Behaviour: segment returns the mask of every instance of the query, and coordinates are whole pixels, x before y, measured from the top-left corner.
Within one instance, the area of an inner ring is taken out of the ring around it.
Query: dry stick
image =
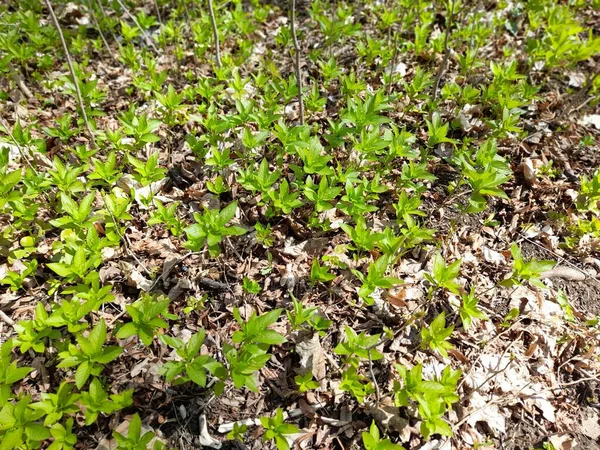
[[[374,373],[373,366],[372,358],[370,350],[368,351],[369,361],[369,365],[370,373],[376,392],[376,402],[377,400],[376,406],[378,407],[380,404],[381,399],[379,387]]]
[[[6,132],[19,152],[21,156],[26,162],[32,170],[34,174],[38,175],[38,172],[32,164],[31,162],[20,145],[16,140],[13,135],[13,131],[9,130],[8,123],[5,122],[4,119],[0,118],[0,123],[6,130]]]
[[[148,269],[145,265],[135,254],[131,249],[131,244],[127,235],[122,233],[119,228],[119,224],[116,219],[113,213],[107,205],[104,193],[100,190],[100,195],[103,202],[104,206],[111,217],[116,231],[124,246],[127,253],[134,258],[134,259],[146,273],[147,275],[152,276],[151,272]]]
[[[15,322],[6,314],[1,310],[0,311],[0,319],[6,323],[10,326],[14,326]]]
[[[524,240],[532,244],[554,256],[558,261],[562,261],[561,260],[569,266],[580,272],[599,286],[600,286],[600,282],[597,278],[586,271],[580,268],[573,263],[569,261],[562,256],[553,251],[530,239],[523,234],[519,232],[519,236]]]
[[[455,0],[451,0],[451,9],[449,18],[446,24],[446,31],[444,41],[444,56],[442,64],[439,67],[438,72],[436,76],[433,94],[432,99],[432,103],[436,101],[441,79],[446,68],[448,62],[449,56],[449,49],[448,44],[450,31],[453,24],[454,14]]]
[[[76,75],[74,69],[70,54],[59,23],[51,4],[49,0],[45,0],[45,4],[49,10],[51,17],[59,35],[66,57],[69,68],[75,87],[77,97],[83,119],[90,137],[91,145],[95,148],[96,146],[93,132],[87,117],[86,111],[82,95],[79,86],[78,80]]]
[[[217,24],[214,12],[213,4],[212,0],[208,0],[208,4],[209,14],[212,26],[214,39],[215,48],[215,52],[217,67],[220,69],[222,65],[221,59],[220,48],[220,44]]]
[[[291,0],[291,32],[293,40],[294,49],[295,53],[295,72],[297,81],[300,123],[302,126],[305,123],[304,118],[304,108],[302,90],[302,84],[300,68],[300,51],[299,44],[297,38],[295,26],[296,12],[296,0]]]
[[[144,37],[148,45],[159,55],[159,51],[154,44],[151,38],[148,34],[141,26],[137,20],[130,11],[127,7],[121,0],[117,0],[118,5],[119,4],[126,14],[133,22],[140,31]]]
[[[158,2],[158,0],[154,0],[154,5],[156,10],[158,21],[162,26],[163,23],[159,7]]]
[[[108,21],[108,16],[103,6],[102,1],[103,0],[96,0],[96,4],[97,3],[99,7],[104,20],[104,21]],[[121,50],[122,47],[121,44],[115,35],[110,27],[109,28],[109,33],[110,33],[113,40]]]
[[[92,5],[91,0],[87,0],[87,6],[90,12],[90,15],[100,35],[102,41],[109,54],[113,60],[117,61],[117,57],[113,54],[111,49],[101,28],[101,26],[97,18]]]

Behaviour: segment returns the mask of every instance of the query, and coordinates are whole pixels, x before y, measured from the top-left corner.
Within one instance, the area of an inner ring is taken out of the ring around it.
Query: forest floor
[[[133,446],[137,416],[155,448],[394,449],[600,449],[600,60],[600,6],[597,1],[297,1],[295,22],[297,58],[287,2],[214,1],[219,41],[218,60],[210,15],[203,2],[95,2],[52,3],[72,59],[87,118],[86,124],[59,35],[47,8],[29,0],[0,6],[0,124],[0,294],[0,370],[0,448],[147,448]],[[302,111],[296,71],[302,83]]]

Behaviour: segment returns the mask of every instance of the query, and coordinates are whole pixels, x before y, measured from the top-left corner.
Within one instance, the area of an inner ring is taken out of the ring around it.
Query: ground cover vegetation
[[[189,449],[193,448],[288,449],[544,449],[599,448],[600,336],[600,113],[600,2],[596,0],[368,0],[364,1],[298,0],[275,2],[252,0],[23,0],[0,5],[0,449]]]

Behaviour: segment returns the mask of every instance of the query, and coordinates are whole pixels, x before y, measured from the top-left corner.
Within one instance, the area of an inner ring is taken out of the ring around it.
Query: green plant
[[[428,347],[432,350],[437,350],[443,357],[448,358],[448,353],[447,351],[454,348],[452,344],[447,341],[447,340],[451,335],[454,329],[454,325],[446,326],[446,319],[445,312],[441,312],[431,323],[428,328],[421,328],[421,335],[422,340],[421,344],[421,348],[426,348]]]
[[[487,320],[488,318],[486,314],[478,307],[478,300],[475,295],[475,290],[474,285],[469,292],[461,294],[461,305],[459,313],[464,327],[466,329],[470,328],[474,318],[482,320]]]
[[[376,392],[370,379],[359,373],[357,367],[351,366],[342,372],[342,379],[339,386],[339,389],[352,395],[360,403],[364,403],[366,397]]]
[[[226,375],[226,371],[223,365],[210,356],[199,354],[205,337],[205,329],[200,329],[185,343],[180,339],[166,335],[162,335],[158,338],[164,343],[175,350],[179,359],[166,362],[160,369],[160,373],[165,376],[167,382],[175,381],[175,384],[179,384],[184,383],[190,380],[202,387],[206,387],[207,376],[207,372],[219,379],[224,379]],[[222,389],[222,383],[219,383],[215,389]]]
[[[50,431],[53,441],[48,447],[49,450],[72,450],[77,443],[77,435],[73,432],[74,422],[73,418],[68,418],[64,424],[56,423],[50,427]]]
[[[290,214],[295,209],[303,205],[303,201],[299,200],[300,192],[298,191],[294,192],[290,192],[290,187],[286,178],[284,178],[279,185],[279,191],[272,188],[267,192],[268,197],[272,205],[273,212],[270,213],[273,215],[280,212],[286,215]]]
[[[329,269],[325,266],[320,266],[318,259],[314,258],[311,268],[310,277],[311,282],[313,285],[319,282],[326,283],[334,279],[335,275],[329,272]]]
[[[446,289],[453,293],[458,295],[460,290],[463,288],[455,281],[460,272],[461,259],[457,260],[450,265],[446,266],[443,256],[438,252],[434,258],[432,274],[424,274],[425,278],[436,288],[442,289]]]
[[[315,211],[319,213],[333,208],[331,201],[335,200],[337,196],[341,193],[342,188],[334,185],[331,185],[327,176],[322,176],[318,184],[318,185],[314,182],[312,176],[309,175],[306,179],[303,192],[306,198],[315,204]]]
[[[327,330],[332,323],[332,321],[327,319],[320,314],[317,307],[310,307],[306,308],[303,303],[290,293],[292,299],[293,311],[286,311],[287,316],[293,330],[298,330],[303,328],[307,325],[323,336],[326,329]]]
[[[336,354],[347,357],[345,359],[347,363],[357,368],[361,360],[374,361],[384,358],[383,356],[375,347],[379,343],[381,335],[380,334],[368,335],[364,331],[358,334],[351,328],[345,325],[344,331],[345,329],[346,340],[338,344],[334,350]]]
[[[377,288],[382,289],[389,289],[398,284],[402,284],[402,280],[392,277],[386,277],[385,274],[390,264],[390,258],[387,256],[381,256],[373,263],[369,264],[366,275],[359,271],[352,268],[352,272],[362,283],[358,293],[360,298],[364,301],[366,305],[372,305],[374,302],[372,295]]]
[[[37,422],[44,414],[43,410],[30,408],[31,400],[31,396],[27,395],[22,398],[15,404],[9,402],[4,404],[0,410],[0,442],[3,449],[18,449],[22,448],[31,449],[35,449],[40,448],[43,441],[51,437],[51,434],[47,427]]]
[[[245,234],[247,230],[239,226],[234,225],[228,226],[228,223],[234,218],[237,208],[237,202],[233,202],[220,211],[216,210],[205,209],[204,214],[194,213],[195,224],[189,226],[184,229],[187,237],[186,247],[193,251],[200,251],[206,245],[211,256],[217,256],[220,252],[219,244],[224,236],[237,236]]]
[[[309,390],[316,389],[320,387],[320,385],[317,381],[313,380],[313,376],[312,372],[308,372],[303,375],[300,374],[294,377],[294,381],[298,386],[298,391],[301,393],[307,392]]]
[[[113,436],[117,444],[116,450],[147,450],[150,443],[155,437],[155,433],[150,431],[146,432],[142,434],[142,423],[138,413],[134,414],[129,423],[128,431],[126,435],[113,431]],[[157,440],[152,447],[153,450],[157,450],[165,447],[161,442]]]
[[[432,148],[441,143],[453,143],[456,141],[447,137],[449,129],[449,125],[442,123],[441,115],[438,111],[434,111],[432,115],[431,120],[426,120],[428,131],[428,135],[427,146]]]
[[[412,400],[417,403],[419,414],[422,419],[420,430],[422,435],[426,439],[433,434],[439,434],[447,436],[452,436],[452,429],[442,417],[453,403],[457,402],[459,398],[456,393],[457,382],[461,375],[460,371],[451,369],[448,365],[443,371],[440,378],[433,380],[422,380],[422,365],[418,364],[409,370],[399,364],[395,366],[403,382],[394,382],[395,405],[401,407],[408,406]]]
[[[177,215],[178,202],[174,202],[167,206],[163,205],[163,203],[155,199],[154,198],[154,203],[158,209],[152,213],[152,217],[147,222],[148,225],[164,224],[169,230],[173,236],[180,237],[184,230],[184,223]]]
[[[508,278],[500,282],[501,285],[506,286],[519,285],[524,282],[528,282],[537,287],[542,289],[546,289],[546,285],[540,279],[542,273],[550,270],[557,264],[553,261],[547,260],[537,260],[533,259],[527,262],[523,258],[522,253],[519,247],[515,242],[511,246],[511,254],[513,258],[513,268],[512,272]]]
[[[285,338],[275,331],[267,328],[277,321],[282,311],[281,309],[276,309],[259,316],[254,311],[246,322],[242,319],[238,308],[234,308],[233,313],[235,320],[239,324],[240,330],[234,332],[232,339],[234,343],[247,343],[256,344],[265,348],[271,345],[280,345],[286,342]]]
[[[356,218],[356,224],[354,228],[349,225],[344,223],[340,226],[352,240],[355,245],[355,248],[359,250],[369,251],[373,251],[376,245],[383,237],[383,233],[372,232],[372,227],[368,226],[365,220],[361,215]]]
[[[299,432],[299,428],[294,425],[285,423],[284,418],[283,411],[281,408],[277,408],[275,415],[272,417],[261,417],[260,422],[265,429],[265,433],[263,437],[263,441],[274,440],[278,450],[289,450],[290,447],[286,438],[285,435],[295,434]]]
[[[107,394],[98,378],[94,377],[90,383],[87,391],[82,391],[79,396],[79,402],[84,409],[85,415],[85,421],[86,425],[90,425],[96,422],[99,414],[109,415],[121,410],[133,404],[133,389],[126,390],[117,394]]]
[[[28,277],[35,274],[38,264],[37,260],[33,259],[35,260],[28,261],[24,263],[24,268],[21,272],[11,270],[7,271],[4,278],[0,279],[0,284],[7,285],[10,287],[11,291],[15,292],[23,288],[23,284]]]
[[[66,368],[77,367],[75,374],[75,383],[78,389],[81,389],[91,375],[97,376],[102,372],[104,365],[116,359],[124,349],[117,346],[104,346],[107,336],[107,328],[104,319],[101,319],[90,332],[87,338],[80,333],[75,336],[78,345],[68,344],[68,349],[59,353],[58,356],[62,361],[56,366],[59,368]]]
[[[125,307],[127,312],[133,321],[123,325],[115,336],[120,339],[126,339],[132,336],[136,335],[145,346],[150,346],[158,329],[164,328],[168,328],[168,324],[162,317],[173,320],[178,319],[176,315],[168,313],[168,309],[170,302],[169,298],[161,296],[157,298],[149,294],[144,293],[139,300],[132,304]]]
[[[11,389],[13,384],[25,378],[28,374],[32,372],[34,368],[28,367],[17,367],[17,361],[12,361],[11,354],[14,343],[10,340],[8,340],[0,346],[0,404],[5,405],[11,397]]]
[[[133,166],[136,173],[134,177],[142,186],[146,186],[156,181],[160,180],[165,177],[166,170],[159,165],[159,152],[153,152],[147,159],[145,163],[130,154],[128,156],[128,162]]]
[[[401,445],[392,443],[389,439],[385,439],[381,438],[380,432],[376,425],[373,420],[368,432],[362,432],[362,440],[366,450],[405,450]]]
[[[31,320],[20,321],[13,327],[17,333],[17,337],[13,341],[13,345],[18,346],[21,352],[24,353],[31,349],[37,353],[42,353],[45,351],[47,342],[54,339],[60,339],[61,333],[57,330],[52,329],[49,323],[49,316],[43,304],[38,302],[35,308],[35,318]]]
[[[64,415],[72,415],[80,411],[77,402],[79,398],[79,394],[72,393],[74,385],[63,381],[55,393],[42,393],[40,401],[31,404],[30,408],[43,411],[45,416],[43,425],[47,427],[53,424],[60,421]]]
[[[236,441],[243,442],[244,436],[247,431],[248,427],[247,425],[243,424],[239,424],[238,422],[234,422],[232,430],[227,434],[227,436],[228,440],[232,440]]]

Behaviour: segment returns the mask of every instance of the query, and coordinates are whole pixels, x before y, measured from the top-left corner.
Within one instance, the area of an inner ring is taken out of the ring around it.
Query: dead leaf
[[[306,336],[296,343],[296,351],[300,357],[300,363],[301,373],[312,372],[314,379],[321,383],[325,379],[327,374],[326,367],[326,363],[323,349],[321,345],[319,335],[315,333],[311,336]]]

